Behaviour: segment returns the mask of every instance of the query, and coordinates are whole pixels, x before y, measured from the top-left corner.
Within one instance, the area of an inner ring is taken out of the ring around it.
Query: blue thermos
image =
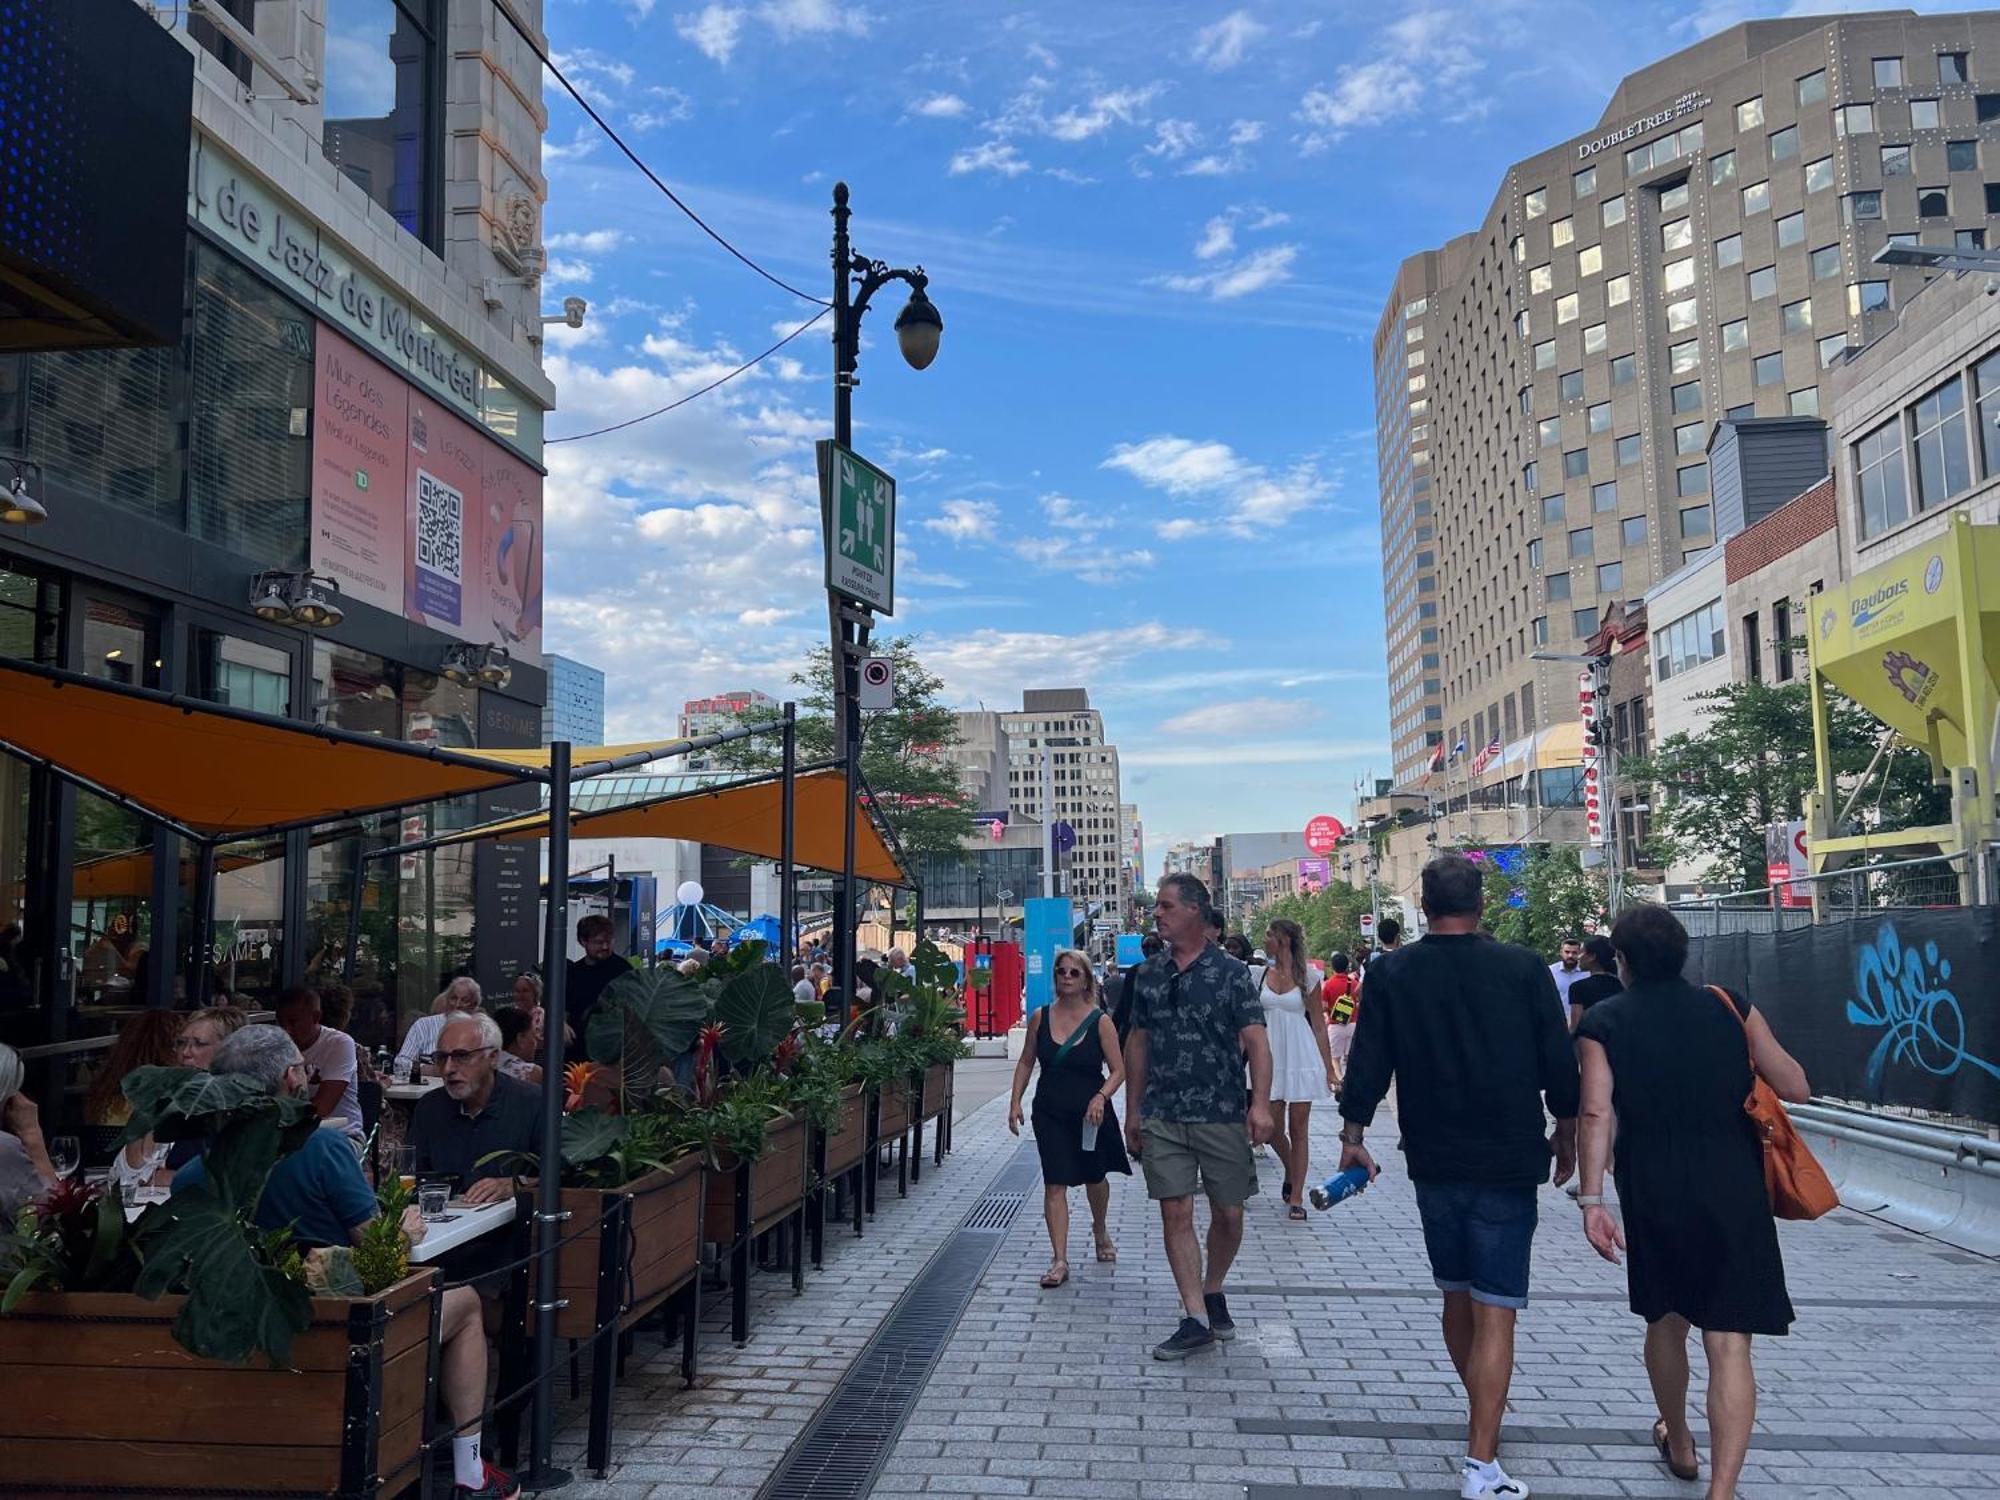
[[[1361,1192],[1368,1186],[1369,1178],[1366,1168],[1356,1165],[1331,1178],[1323,1184],[1310,1190],[1309,1198],[1314,1208],[1323,1211]]]

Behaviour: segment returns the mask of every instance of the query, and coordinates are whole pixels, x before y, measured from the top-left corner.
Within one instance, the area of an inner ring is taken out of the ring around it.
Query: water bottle
[[[1353,1166],[1310,1190],[1309,1197],[1314,1208],[1323,1211],[1363,1191],[1368,1186],[1369,1178],[1365,1167]]]
[[[1081,1137],[1081,1149],[1085,1154],[1094,1153],[1100,1125],[1090,1122],[1087,1118],[1082,1126]]]

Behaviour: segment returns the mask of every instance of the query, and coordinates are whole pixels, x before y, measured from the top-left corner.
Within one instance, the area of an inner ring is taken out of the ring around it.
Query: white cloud
[[[1259,211],[1256,218],[1247,226],[1253,231],[1261,231],[1291,223],[1291,215],[1281,211],[1265,209]]]
[[[1227,443],[1163,436],[1115,446],[1100,467],[1122,471],[1150,488],[1195,504],[1195,514],[1162,518],[1154,528],[1164,540],[1182,540],[1223,531],[1248,537],[1285,524],[1298,514],[1318,506],[1335,488],[1313,460],[1301,460],[1282,473],[1238,455]]]
[[[1194,59],[1212,70],[1221,71],[1235,67],[1243,61],[1249,48],[1270,29],[1256,20],[1245,10],[1239,10],[1198,31],[1194,51]]]
[[[1257,143],[1264,135],[1265,127],[1262,121],[1247,119],[1238,119],[1232,122],[1227,142],[1232,146],[1244,146]]]
[[[1107,513],[1086,507],[1083,503],[1060,493],[1052,493],[1041,497],[1039,502],[1046,524],[1059,530],[1091,535],[1103,532],[1111,527],[1113,520]]]
[[[1260,735],[1285,733],[1303,728],[1319,716],[1319,709],[1309,701],[1260,697],[1209,703],[1164,720],[1158,726],[1159,732],[1172,736]]]
[[[1012,549],[1018,557],[1046,571],[1070,574],[1087,583],[1105,585],[1128,582],[1134,569],[1150,568],[1157,560],[1150,550],[1125,547],[1108,551],[1083,537],[1028,537],[1015,541]]]
[[[993,537],[999,512],[997,506],[990,502],[954,499],[943,502],[940,515],[924,519],[920,524],[926,529],[939,533],[958,543]]]
[[[767,628],[797,614],[797,609],[773,606],[749,609],[739,612],[736,623],[753,628]]]
[[[953,177],[982,172],[992,172],[1010,179],[1030,170],[1031,165],[1011,142],[989,140],[955,153],[949,163],[948,171]]]
[[[1154,283],[1172,290],[1205,295],[1215,300],[1233,300],[1290,280],[1300,247],[1294,244],[1281,244],[1260,249],[1212,272],[1160,277]]]
[[[1227,216],[1215,216],[1208,221],[1194,251],[1196,258],[1202,260],[1210,260],[1218,256],[1232,253],[1236,246],[1233,220]]]
[[[739,42],[745,18],[744,11],[719,3],[711,3],[697,13],[676,16],[676,32],[714,62],[727,64]]]
[[[1385,747],[1379,742],[1357,741],[1333,742],[1311,739],[1288,741],[1253,739],[1242,741],[1220,741],[1212,744],[1171,747],[1142,747],[1120,750],[1121,768],[1164,768],[1231,767],[1326,764],[1338,759],[1385,755]]]
[[[1059,181],[1078,186],[1094,186],[1100,179],[1063,167],[1044,168],[1044,174]]]
[[[1022,686],[1046,683],[1101,683],[1123,674],[1136,662],[1165,653],[1192,651],[1214,644],[1202,630],[1149,621],[1140,624],[1068,634],[986,628],[963,636],[926,638],[922,650],[925,665],[944,680],[950,700],[964,705],[976,701],[1010,704],[1018,702]]]
[[[1115,123],[1132,124],[1162,90],[1162,85],[1154,83],[1141,87],[1117,89],[1095,94],[1087,105],[1072,107],[1043,123],[1045,133],[1056,139],[1068,142],[1083,141],[1101,133]]]
[[[919,100],[910,107],[910,113],[926,118],[939,119],[954,119],[963,117],[970,112],[970,105],[960,96],[950,93],[938,93]]]
[[[546,281],[555,285],[587,285],[593,278],[595,268],[587,261],[553,258],[548,261],[545,273]]]
[[[1333,84],[1310,89],[1302,97],[1295,117],[1306,127],[1297,140],[1303,153],[1312,154],[1328,149],[1353,128],[1384,125],[1443,100],[1448,110],[1459,106],[1453,101],[1460,86],[1482,67],[1479,55],[1468,38],[1478,32],[1465,17],[1443,9],[1413,11],[1384,29],[1375,56],[1340,69]]]
[[[1191,121],[1176,119],[1158,121],[1155,127],[1155,140],[1145,148],[1147,154],[1169,160],[1178,160],[1199,144],[1201,137],[1200,129]]]
[[[841,34],[856,37],[866,36],[872,17],[862,8],[838,5],[831,0],[769,0],[758,7],[757,14],[783,41],[802,35],[822,35]]]
[[[633,112],[628,116],[628,123],[632,129],[642,132],[691,119],[695,113],[692,98],[681,90],[670,86],[654,86],[647,90],[647,95],[657,102]]]
[[[601,254],[617,249],[627,238],[622,231],[606,229],[578,232],[566,232],[548,236],[543,243],[549,251],[573,251],[589,254]]]

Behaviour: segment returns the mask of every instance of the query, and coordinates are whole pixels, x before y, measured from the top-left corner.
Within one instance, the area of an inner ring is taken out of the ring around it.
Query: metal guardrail
[[[1961,851],[1951,854],[1852,865],[1836,871],[1794,877],[1780,888],[1769,886],[1683,899],[1668,903],[1692,937],[1781,932],[1901,910],[1953,908],[1963,905],[1964,879],[1972,853]],[[1780,905],[1779,896],[1788,893],[1795,899],[1817,895],[1815,904]],[[1994,857],[1991,850],[1981,852],[1981,858]]]

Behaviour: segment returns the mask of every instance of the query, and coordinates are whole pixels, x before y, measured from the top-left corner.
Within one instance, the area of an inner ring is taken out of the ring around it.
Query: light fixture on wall
[[[274,623],[294,624],[310,629],[328,629],[344,620],[344,611],[338,600],[338,585],[335,580],[317,575],[311,571],[268,570],[253,576],[249,593],[250,608],[259,619]]]
[[[445,649],[439,676],[460,686],[506,687],[511,681],[511,655],[505,648],[486,644],[458,643]]]
[[[32,492],[29,473],[35,466],[22,459],[13,458],[13,473],[8,483],[4,497],[0,497],[0,523],[29,526],[40,524],[48,519],[48,510]]]

